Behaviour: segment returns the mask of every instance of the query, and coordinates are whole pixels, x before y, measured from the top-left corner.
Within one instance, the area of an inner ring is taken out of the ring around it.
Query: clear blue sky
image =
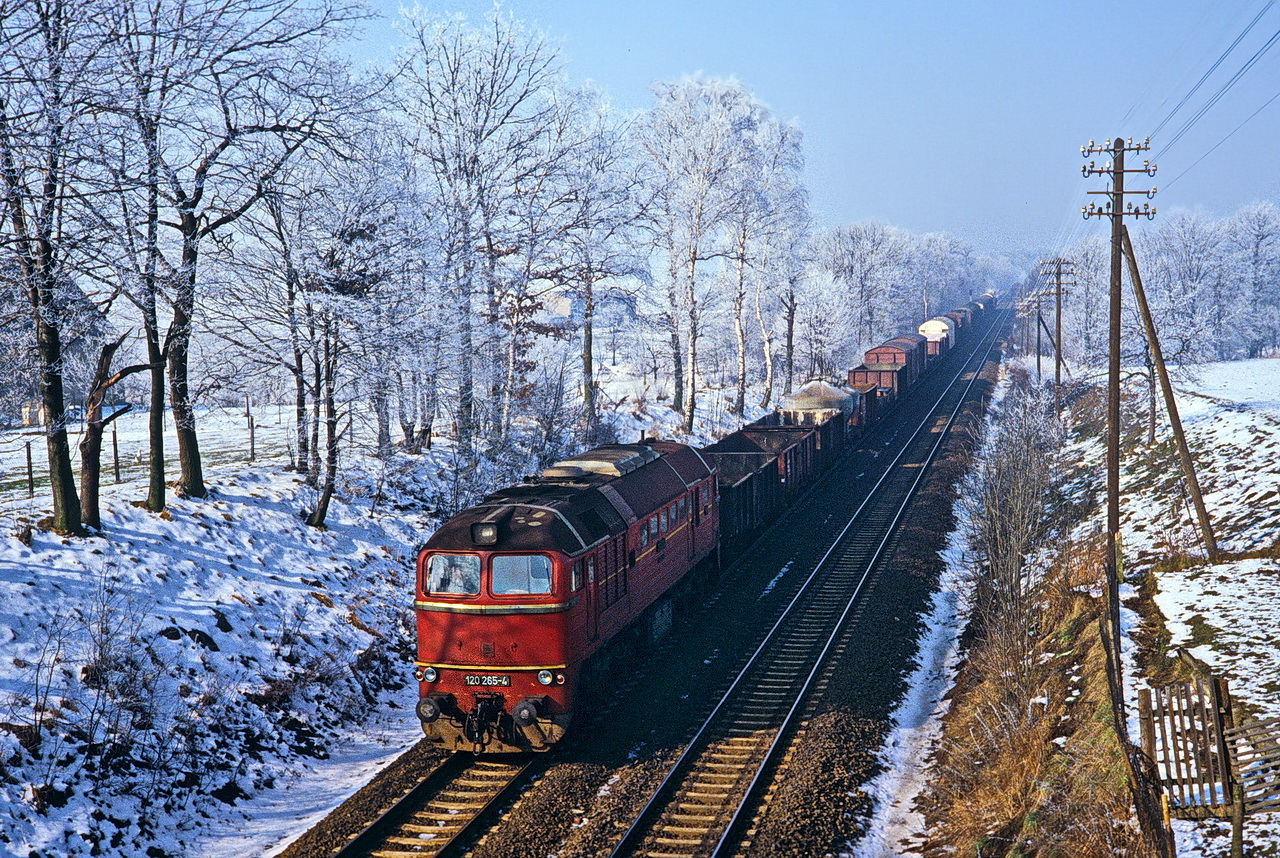
[[[1280,3],[1267,9],[1267,0],[1133,0],[1109,5],[1040,0],[972,3],[865,0],[830,2],[735,0],[507,0],[502,8],[561,43],[571,79],[595,81],[621,110],[647,107],[651,82],[692,73],[738,78],[782,119],[797,119],[805,134],[812,209],[820,226],[873,219],[917,232],[949,232],[988,252],[1025,259],[1054,252],[1084,231],[1106,229],[1100,221],[1083,222],[1078,213],[1087,189],[1105,188],[1104,180],[1082,178],[1079,147],[1090,139],[1150,135],[1253,18],[1266,8],[1258,24],[1152,142],[1159,170],[1155,178],[1129,177],[1129,188],[1146,181],[1161,188],[1153,202],[1160,211],[1198,207],[1217,217],[1258,199],[1280,200],[1280,97],[1193,168],[1192,164],[1280,91],[1280,43],[1273,48],[1168,152],[1160,151],[1180,128],[1280,27]],[[389,21],[399,15],[396,0],[369,0],[387,19],[368,28],[369,56],[397,43]],[[429,15],[461,13],[478,22],[493,8],[490,0],[423,2]]]

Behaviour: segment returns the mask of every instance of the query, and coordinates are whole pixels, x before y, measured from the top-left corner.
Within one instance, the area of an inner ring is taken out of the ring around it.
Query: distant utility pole
[[[1065,287],[1075,285],[1074,274],[1074,262],[1060,257],[1048,260],[1041,260],[1040,265],[1041,275],[1047,286],[1051,276],[1055,303],[1055,320],[1054,331],[1051,337],[1055,355],[1055,411],[1060,407],[1060,390],[1062,382],[1063,355],[1062,350],[1062,297],[1066,292]],[[1039,325],[1044,328],[1045,324],[1042,318]]]
[[[1117,137],[1109,143],[1097,144],[1092,140],[1080,149],[1083,157],[1110,152],[1113,162],[1098,167],[1092,160],[1082,168],[1082,176],[1106,175],[1111,178],[1111,188],[1104,191],[1089,190],[1088,195],[1105,194],[1110,198],[1103,208],[1093,203],[1081,208],[1084,218],[1107,217],[1111,219],[1112,246],[1111,251],[1107,463],[1107,538],[1106,567],[1110,628],[1117,670],[1120,650],[1119,571],[1121,560],[1119,553],[1120,511],[1119,507],[1120,459],[1120,363],[1121,341],[1121,283],[1123,263],[1124,216],[1153,218],[1157,211],[1145,202],[1140,209],[1125,200],[1124,176],[1126,172],[1155,174],[1155,166],[1144,160],[1142,168],[1125,171],[1125,153],[1150,150],[1148,139],[1139,144]],[[1145,191],[1128,191],[1154,197],[1155,188]]]

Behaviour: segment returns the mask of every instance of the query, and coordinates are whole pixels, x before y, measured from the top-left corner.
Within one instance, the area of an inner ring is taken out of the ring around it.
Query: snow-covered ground
[[[1248,552],[1275,545],[1280,536],[1280,359],[1209,364],[1198,368],[1198,380],[1178,391],[1179,410],[1193,450],[1219,545],[1228,552]],[[1209,565],[1203,563],[1160,575],[1157,603],[1169,622],[1173,646],[1185,646],[1229,680],[1233,695],[1260,717],[1280,716],[1280,559],[1252,559]],[[876,817],[854,854],[862,858],[909,854],[923,823],[911,808],[927,773],[920,773],[945,706],[940,697],[954,680],[954,641],[963,621],[954,596],[943,587],[922,639],[917,671],[882,754],[887,770],[869,786],[877,800]],[[1199,550],[1190,508],[1177,488],[1181,475],[1168,443],[1166,453],[1154,464],[1126,461],[1123,479],[1122,523],[1126,571],[1131,573],[1167,555],[1170,550]],[[1230,827],[1221,823],[1175,822],[1179,856],[1226,856]],[[1246,849],[1267,854],[1280,850],[1280,818],[1274,814],[1251,817],[1246,825]],[[1079,444],[1071,453],[1088,467],[1099,471],[1105,466],[1102,444],[1096,439]],[[961,536],[955,534],[948,545],[946,579],[959,579]],[[1121,623],[1130,629],[1138,618],[1126,608]],[[1132,664],[1133,643],[1125,641],[1126,662]],[[1165,425],[1157,435],[1167,441],[1171,436]]]
[[[315,498],[285,466],[286,430],[261,414],[257,433],[258,463],[248,465],[247,429],[242,412],[206,412],[199,425],[212,495],[201,502],[171,498],[167,512],[155,516],[135,504],[146,496],[145,472],[134,453],[145,447],[145,414],[120,419],[122,483],[114,485],[109,446],[103,500],[104,538],[68,539],[36,530],[27,546],[16,535],[23,524],[47,515],[47,489],[27,499],[25,442],[32,439],[37,473],[44,459],[41,438],[12,430],[0,436],[0,466],[7,479],[0,496],[0,734],[0,855],[51,856],[96,854],[237,856],[260,854],[304,830],[420,736],[412,715],[410,660],[411,553],[434,525],[428,512],[406,494],[411,471],[373,507],[374,482],[346,484],[324,531],[306,527],[297,512]],[[43,724],[38,747],[29,727]]]
[[[1280,539],[1280,359],[1210,364],[1202,368],[1196,393],[1180,392],[1179,403],[1189,440],[1196,454],[1200,481],[1220,549],[1242,554],[1274,546]],[[1233,697],[1259,718],[1280,716],[1280,560],[1273,557],[1213,564],[1201,563],[1160,574],[1156,602],[1167,619],[1173,646],[1183,646],[1228,679]],[[1199,552],[1196,532],[1186,504],[1173,505],[1168,492],[1152,491],[1159,476],[1139,471],[1126,474],[1126,561],[1139,562],[1168,539]],[[1224,824],[1175,822],[1180,856],[1226,856],[1230,829]],[[1273,854],[1280,849],[1280,815],[1264,814],[1249,818],[1244,829],[1248,854]]]

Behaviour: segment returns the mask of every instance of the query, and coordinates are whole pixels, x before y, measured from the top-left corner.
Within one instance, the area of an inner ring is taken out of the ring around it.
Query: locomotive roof
[[[608,445],[559,462],[528,482],[503,488],[485,497],[481,503],[452,517],[427,540],[426,548],[466,550],[558,550],[572,555],[625,530],[628,524],[651,513],[686,490],[689,485],[711,474],[711,469],[694,448],[673,442],[657,441],[635,445]],[[473,541],[473,524],[494,523],[498,526],[498,543],[481,545]]]

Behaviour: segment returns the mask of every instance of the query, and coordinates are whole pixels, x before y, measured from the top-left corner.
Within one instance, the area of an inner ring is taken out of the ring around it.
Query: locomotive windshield
[[[425,590],[431,594],[475,595],[479,593],[480,573],[480,557],[473,555],[435,554],[429,558]]]
[[[491,589],[494,596],[522,594],[549,594],[551,590],[551,564],[549,558],[541,555],[495,555],[491,562]]]

